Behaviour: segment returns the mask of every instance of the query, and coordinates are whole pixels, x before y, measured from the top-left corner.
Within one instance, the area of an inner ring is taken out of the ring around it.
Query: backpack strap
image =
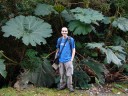
[[[60,58],[62,52],[66,43],[68,40],[68,38],[67,38],[64,43],[64,46],[62,48],[58,57]]]
[[[72,37],[68,36],[68,41],[70,45],[71,55],[72,53],[72,49],[71,38]]]
[[[72,49],[71,38],[72,37],[68,36],[68,41],[70,45],[71,55],[72,53]],[[62,39],[62,37],[60,37],[59,44],[59,48],[60,50],[60,46]]]
[[[60,50],[60,46],[62,39],[62,37],[60,37],[59,44],[59,48]]]

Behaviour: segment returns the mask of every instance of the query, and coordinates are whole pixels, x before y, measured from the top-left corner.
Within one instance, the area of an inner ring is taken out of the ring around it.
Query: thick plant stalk
[[[5,55],[4,56],[3,51],[0,51],[0,53],[3,57],[12,62],[16,64],[18,64],[18,63],[9,58]]]

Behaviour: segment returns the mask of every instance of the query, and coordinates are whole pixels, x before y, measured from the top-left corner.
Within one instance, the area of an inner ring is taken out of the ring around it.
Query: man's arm
[[[56,51],[54,60],[55,59],[56,59],[59,51],[60,45],[62,39],[58,39],[57,42],[56,49],[57,47]]]
[[[73,61],[75,54],[76,51],[74,47],[72,50],[72,54],[71,61]]]
[[[59,51],[59,49],[56,49],[55,60],[57,57],[57,55]]]

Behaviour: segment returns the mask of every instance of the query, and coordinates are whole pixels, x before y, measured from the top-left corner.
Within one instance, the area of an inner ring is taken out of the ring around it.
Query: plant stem
[[[9,58],[5,55],[4,56],[3,51],[0,51],[0,53],[3,57],[12,62],[16,64],[18,64],[18,63]]]
[[[56,50],[52,52],[51,53],[44,57],[41,58],[47,58],[51,55],[56,52]]]

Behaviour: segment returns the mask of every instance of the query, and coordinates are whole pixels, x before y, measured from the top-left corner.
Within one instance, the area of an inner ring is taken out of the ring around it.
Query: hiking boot
[[[58,90],[62,90],[66,88],[66,83],[63,84],[57,88]]]
[[[74,89],[73,88],[69,88],[70,93],[71,92],[74,92]]]
[[[58,87],[57,90],[61,90],[65,89],[65,87]]]

